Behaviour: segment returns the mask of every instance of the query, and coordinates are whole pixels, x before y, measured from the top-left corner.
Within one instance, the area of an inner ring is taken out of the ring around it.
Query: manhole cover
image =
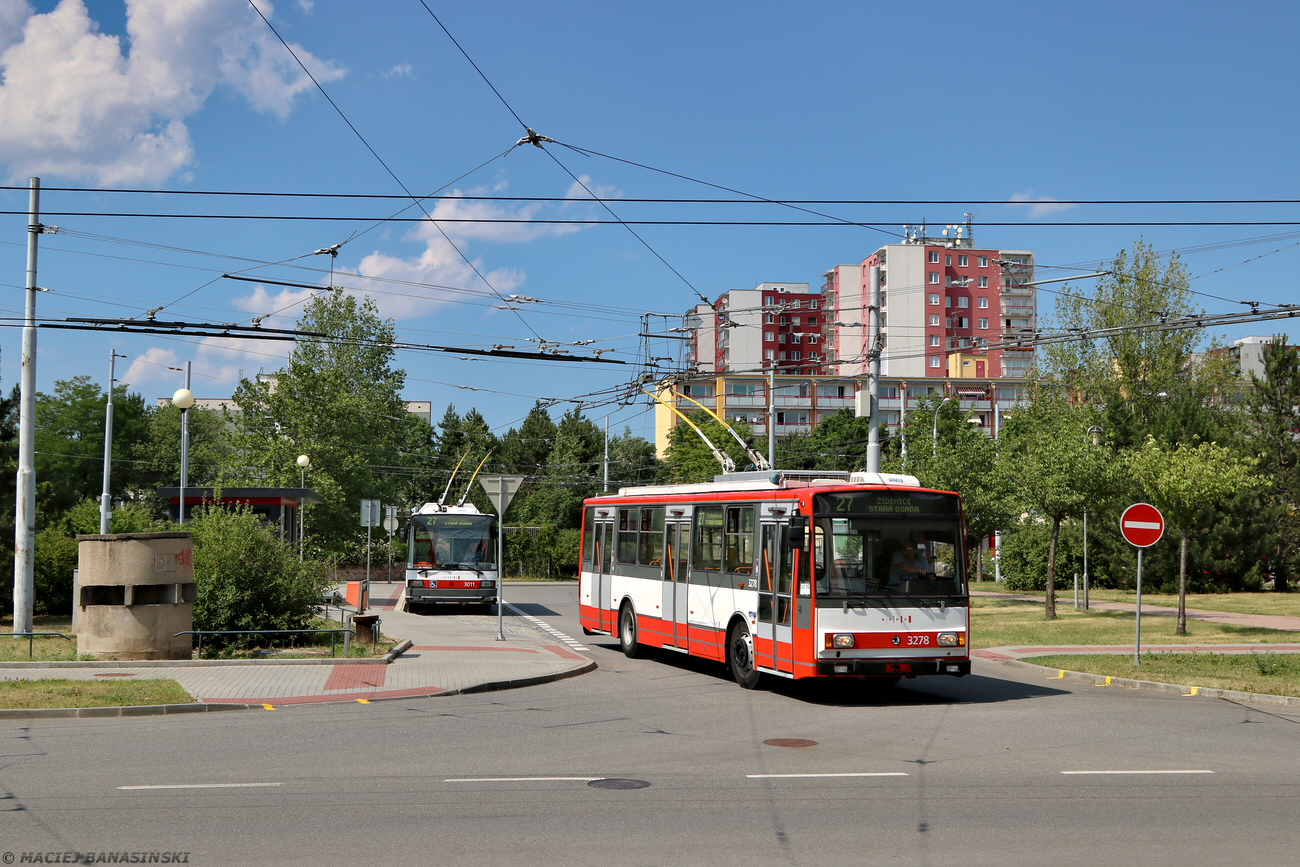
[[[651,783],[643,780],[611,778],[613,779],[600,779],[590,781],[586,784],[590,787],[604,789],[637,789],[649,787]]]
[[[126,677],[133,676],[134,673],[100,673],[93,676],[98,677]]]
[[[789,747],[796,748],[816,746],[817,742],[812,740],[792,738],[776,738],[765,740],[763,744],[776,747]]]

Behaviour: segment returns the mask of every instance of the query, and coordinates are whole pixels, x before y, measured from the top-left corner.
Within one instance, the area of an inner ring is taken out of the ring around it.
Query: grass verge
[[[1235,690],[1269,695],[1300,696],[1300,655],[1264,653],[1240,654],[1217,654],[1212,652],[1143,653],[1141,665],[1135,665],[1131,654],[1125,656],[1103,655],[1059,655],[1028,658],[1024,661],[1047,667],[1103,675],[1182,685]]]
[[[1058,603],[1058,620],[1044,621],[1042,602],[1011,599],[1003,597],[971,597],[971,647],[1081,645],[1109,645],[1133,643],[1135,635],[1135,613],[1091,610],[1086,612]],[[1213,644],[1300,643],[1300,633],[1188,620],[1188,635],[1175,635],[1176,619],[1168,616],[1148,616],[1143,618],[1143,644]]]
[[[1300,592],[1279,593],[1269,592],[1242,592],[1217,594],[1187,594],[1186,608],[1247,614],[1300,616]],[[1136,603],[1136,591],[1092,588],[1089,593],[1090,601],[1124,602]],[[1144,605],[1149,604],[1176,607],[1178,602],[1177,594],[1143,592]],[[1057,585],[1057,607],[1073,604],[1073,582],[1068,577],[1066,583]],[[1009,593],[1005,585],[987,581],[971,583],[972,591]],[[1018,595],[1036,596],[1041,600],[1044,594],[1040,591],[1026,591]]]
[[[192,703],[195,699],[174,680],[146,680],[105,682],[59,679],[42,680],[21,680],[0,682],[0,709],[30,709],[133,706]]]

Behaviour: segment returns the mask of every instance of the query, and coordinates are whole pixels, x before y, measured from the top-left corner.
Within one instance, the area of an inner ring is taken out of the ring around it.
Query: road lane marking
[[[1215,774],[1213,770],[1197,769],[1187,770],[1083,770],[1061,771],[1062,775],[1175,775],[1198,774]]]
[[[822,778],[845,777],[905,777],[910,775],[905,772],[862,772],[858,773],[817,773],[795,774],[750,774],[745,776],[750,779],[797,778]]]
[[[516,615],[523,618],[552,637],[563,642],[572,649],[586,653],[591,653],[590,648],[559,630],[537,617],[525,613],[512,604],[508,602],[504,606]]]
[[[229,788],[258,787],[278,787],[284,785],[280,782],[264,783],[225,783],[191,784],[153,785],[135,785],[119,786],[118,790],[159,790],[182,789],[206,789]]]
[[[477,778],[455,778],[445,779],[444,782],[452,783],[457,782],[513,782],[536,781],[576,781],[589,782],[595,780],[603,779],[607,777],[581,777],[559,776],[540,776],[536,777]]]

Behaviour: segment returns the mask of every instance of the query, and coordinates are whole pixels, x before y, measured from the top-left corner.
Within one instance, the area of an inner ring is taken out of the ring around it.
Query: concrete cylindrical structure
[[[174,636],[192,629],[196,586],[194,582],[192,534],[181,532],[79,535],[79,566],[78,597],[74,602],[78,616],[78,654],[103,659],[189,659],[192,655],[192,635]]]

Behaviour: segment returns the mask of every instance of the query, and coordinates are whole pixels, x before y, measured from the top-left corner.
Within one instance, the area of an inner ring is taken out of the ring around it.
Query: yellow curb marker
[[[1199,694],[1199,687],[1192,686],[1189,693],[1182,694],[1185,697],[1195,696]]]
[[[1104,685],[1109,686],[1112,684],[1113,677],[1111,676],[1106,676],[1105,683]]]
[[[273,705],[269,704],[262,704],[263,708],[269,710],[276,710],[276,709]]]
[[[369,700],[363,699],[357,699],[357,702],[363,704],[369,704],[370,702]]]
[[[1047,679],[1063,679],[1067,673],[1066,670],[1058,670],[1058,674]]]

